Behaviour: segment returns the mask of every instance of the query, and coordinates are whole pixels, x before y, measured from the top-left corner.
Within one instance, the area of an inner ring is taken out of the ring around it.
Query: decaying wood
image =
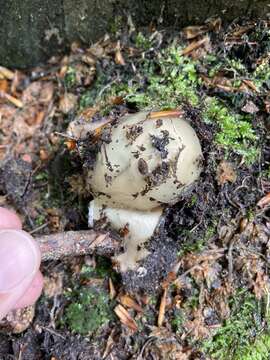
[[[42,257],[42,261],[63,259],[62,258],[70,256],[76,256],[97,253],[101,255],[106,255],[114,253],[118,248],[120,244],[117,240],[112,238],[108,233],[103,233],[92,230],[86,230],[82,231],[70,231],[37,237],[36,238],[41,250]]]

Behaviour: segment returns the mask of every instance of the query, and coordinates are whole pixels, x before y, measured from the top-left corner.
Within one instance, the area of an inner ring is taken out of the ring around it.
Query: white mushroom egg
[[[194,130],[186,120],[178,116],[170,116],[165,112],[156,113],[140,112],[136,114],[123,116],[115,125],[110,125],[110,141],[101,143],[94,167],[87,171],[87,181],[94,198],[89,207],[89,223],[91,227],[96,220],[104,219],[113,229],[120,230],[126,227],[127,233],[124,239],[125,252],[116,258],[122,271],[136,268],[139,261],[149,253],[143,248],[143,244],[152,236],[161,218],[163,205],[174,204],[180,197],[199,176],[201,171],[202,152],[199,140]]]
[[[151,210],[162,204],[173,204],[179,199],[179,195],[200,176],[202,153],[200,143],[195,132],[185,119],[177,117],[160,117],[153,119],[149,117],[147,112],[141,112],[136,114],[124,116],[111,130],[111,142],[103,143],[97,157],[94,169],[88,172],[88,182],[95,197],[103,198],[104,203],[114,207],[121,207],[142,210]]]

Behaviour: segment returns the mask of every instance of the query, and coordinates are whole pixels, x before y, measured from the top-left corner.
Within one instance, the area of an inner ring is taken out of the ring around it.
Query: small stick
[[[116,249],[118,249],[120,245],[119,241],[110,237],[108,233],[103,233],[92,230],[85,230],[81,231],[70,231],[37,237],[35,238],[39,245],[41,250],[41,255],[42,261],[54,260],[58,260],[68,256],[76,256],[97,253],[101,255],[106,255],[114,253]]]

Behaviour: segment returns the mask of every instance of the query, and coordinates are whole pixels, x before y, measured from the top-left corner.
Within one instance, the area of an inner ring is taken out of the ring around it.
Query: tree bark
[[[192,0],[188,1],[184,0],[45,0],[0,0],[0,65],[17,68],[29,67],[46,61],[51,55],[55,55],[66,50],[72,41],[79,40],[86,44],[94,42],[106,32],[111,32],[117,25],[118,21],[124,21],[130,13],[135,24],[139,26],[148,25],[152,19],[163,19],[162,26],[173,26],[179,29],[183,26],[202,23],[211,16],[221,16],[223,22],[231,21],[240,16],[251,18],[265,17],[270,10],[270,1],[262,0]]]

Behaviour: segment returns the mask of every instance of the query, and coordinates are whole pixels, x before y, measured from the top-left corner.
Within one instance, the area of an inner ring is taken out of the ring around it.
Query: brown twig
[[[40,247],[42,256],[42,261],[52,260],[56,260],[61,259],[68,256],[76,256],[97,253],[101,255],[106,255],[114,253],[116,249],[120,246],[119,241],[110,237],[108,233],[103,233],[92,230],[86,230],[82,231],[71,231],[36,237],[36,241],[37,241]]]

